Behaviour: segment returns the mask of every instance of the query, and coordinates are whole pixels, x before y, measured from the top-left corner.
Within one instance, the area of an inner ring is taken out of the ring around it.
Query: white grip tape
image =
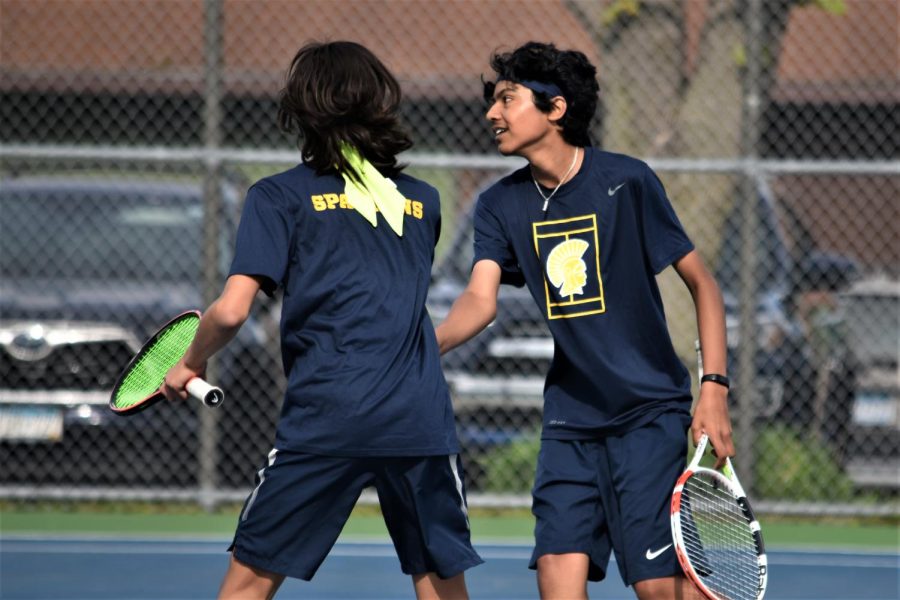
[[[218,407],[224,400],[225,395],[222,389],[208,383],[199,377],[195,377],[187,383],[186,390],[191,397],[201,401],[208,407]]]

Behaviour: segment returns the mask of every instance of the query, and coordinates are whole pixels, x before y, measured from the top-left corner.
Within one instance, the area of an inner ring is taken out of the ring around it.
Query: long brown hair
[[[412,146],[411,138],[399,121],[401,94],[399,83],[386,67],[371,51],[359,44],[347,41],[324,43],[311,43],[302,47],[293,59],[279,103],[278,124],[283,131],[296,134],[303,161],[321,174],[337,171],[346,171],[357,177],[341,154],[341,142],[352,145],[384,175],[392,178],[405,166],[397,164],[397,155]]]

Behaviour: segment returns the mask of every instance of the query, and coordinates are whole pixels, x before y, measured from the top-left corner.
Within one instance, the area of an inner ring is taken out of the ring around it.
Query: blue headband
[[[552,98],[557,96],[561,96],[565,98],[565,96],[559,87],[552,83],[546,83],[529,80],[516,81],[512,80],[513,81],[536,92],[541,92]]]

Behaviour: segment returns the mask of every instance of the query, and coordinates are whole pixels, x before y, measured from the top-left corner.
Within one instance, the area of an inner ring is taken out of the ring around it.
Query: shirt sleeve
[[[668,198],[662,183],[653,171],[647,166],[642,182],[641,207],[641,222],[647,257],[654,273],[659,273],[694,249],[694,246],[684,230]]]
[[[474,217],[474,244],[473,265],[481,260],[491,260],[497,263],[501,269],[501,283],[510,284],[521,288],[525,282],[516,256],[498,216],[494,212],[490,206],[489,201],[483,196],[478,199]]]
[[[229,275],[237,274],[262,277],[263,281],[262,290],[271,297],[279,285],[283,283],[289,261],[292,246],[291,241],[293,229],[291,216],[284,205],[282,196],[274,187],[263,182],[257,182],[248,191],[237,232],[235,252]]]

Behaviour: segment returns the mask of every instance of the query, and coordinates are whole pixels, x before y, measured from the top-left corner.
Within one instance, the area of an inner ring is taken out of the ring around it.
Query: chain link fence
[[[181,310],[205,306],[221,289],[244,192],[252,181],[298,162],[298,152],[274,124],[278,93],[292,56],[308,40],[354,39],[370,47],[398,76],[406,93],[402,111],[417,144],[405,158],[410,171],[441,190],[444,222],[428,305],[438,322],[465,284],[471,259],[471,211],[479,190],[523,163],[496,155],[484,116],[481,81],[492,53],[534,39],[581,50],[599,67],[602,106],[591,129],[595,144],[645,159],[658,171],[687,231],[718,278],[726,300],[733,416],[739,449],[737,466],[763,511],[805,514],[900,515],[900,237],[898,13],[895,0],[303,0],[0,0],[0,452],[0,497],[25,502],[38,499],[181,500],[215,503],[243,499],[272,441],[283,384],[278,352],[278,302],[260,302],[240,337],[212,363],[210,377],[228,390],[226,405],[219,411],[171,405],[124,420],[104,408],[116,375],[147,334]],[[527,506],[540,432],[543,378],[554,350],[545,321],[523,289],[503,288],[497,321],[484,333],[446,356],[444,368],[453,392],[472,505]],[[670,268],[659,277],[673,339],[684,363],[694,370],[696,327],[690,295]]]

